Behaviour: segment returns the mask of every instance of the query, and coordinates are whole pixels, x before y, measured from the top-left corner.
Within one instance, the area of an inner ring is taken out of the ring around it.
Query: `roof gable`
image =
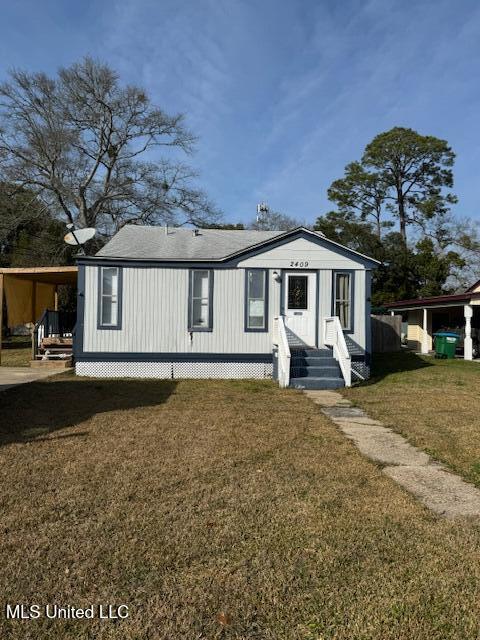
[[[286,246],[291,245],[292,250],[296,253],[303,247],[296,242],[302,240],[306,243],[302,246],[308,250],[308,245],[315,245],[322,250],[325,256],[336,254],[338,256],[359,264],[367,268],[377,267],[380,263],[376,260],[346,247],[327,238],[322,234],[301,227],[287,232],[278,237],[272,239],[262,243],[256,247],[251,248],[241,254],[237,254],[235,258],[239,259],[243,262],[257,256],[260,258],[264,258],[274,257],[274,250]],[[332,269],[334,265],[332,261]]]

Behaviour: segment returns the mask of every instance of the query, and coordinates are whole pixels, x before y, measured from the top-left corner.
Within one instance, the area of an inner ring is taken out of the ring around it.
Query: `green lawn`
[[[428,452],[437,459],[445,463],[468,480],[480,486],[480,363],[460,360],[440,360],[427,356],[418,356],[410,352],[391,353],[374,357],[373,377],[368,383],[344,391],[344,395],[367,411],[371,417],[378,419],[407,437],[412,443]]]
[[[128,604],[131,616],[126,621],[6,621],[0,614],[0,638],[27,640],[111,639],[126,640],[260,639],[265,640],[474,640],[480,636],[480,531],[476,522],[447,522],[428,512],[355,449],[303,394],[262,381],[161,381],[87,380],[65,374],[1,393],[0,462],[1,490],[0,597],[10,603],[56,603],[78,607],[104,603]]]
[[[32,349],[30,336],[15,336],[8,338],[4,338],[2,343],[1,366],[21,367],[30,365],[31,355]]]

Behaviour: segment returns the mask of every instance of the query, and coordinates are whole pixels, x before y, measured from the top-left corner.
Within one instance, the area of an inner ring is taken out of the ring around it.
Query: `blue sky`
[[[186,112],[188,125],[199,137],[197,151],[190,161],[201,174],[200,183],[223,210],[227,221],[247,221],[254,218],[256,203],[264,200],[273,208],[309,222],[330,208],[325,192],[332,180],[341,176],[346,162],[359,158],[365,145],[378,133],[398,124],[446,139],[457,154],[455,169],[455,191],[461,200],[455,209],[459,214],[480,219],[480,142],[480,3],[476,0],[121,0],[88,1],[3,0],[0,33],[0,77],[13,66],[52,73],[88,53],[110,63],[126,82],[144,85],[155,102],[170,112]]]

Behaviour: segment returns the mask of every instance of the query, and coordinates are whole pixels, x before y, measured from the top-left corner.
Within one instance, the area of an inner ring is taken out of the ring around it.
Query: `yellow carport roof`
[[[47,267],[22,267],[0,268],[0,273],[5,275],[32,281],[59,285],[66,284],[75,285],[77,281],[78,266],[49,266]]]

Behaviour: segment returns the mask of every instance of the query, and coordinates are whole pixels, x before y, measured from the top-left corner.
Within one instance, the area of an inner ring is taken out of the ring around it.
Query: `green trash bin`
[[[455,357],[456,348],[460,338],[459,334],[452,332],[438,332],[434,334],[435,340],[435,358],[447,358],[451,359]]]

